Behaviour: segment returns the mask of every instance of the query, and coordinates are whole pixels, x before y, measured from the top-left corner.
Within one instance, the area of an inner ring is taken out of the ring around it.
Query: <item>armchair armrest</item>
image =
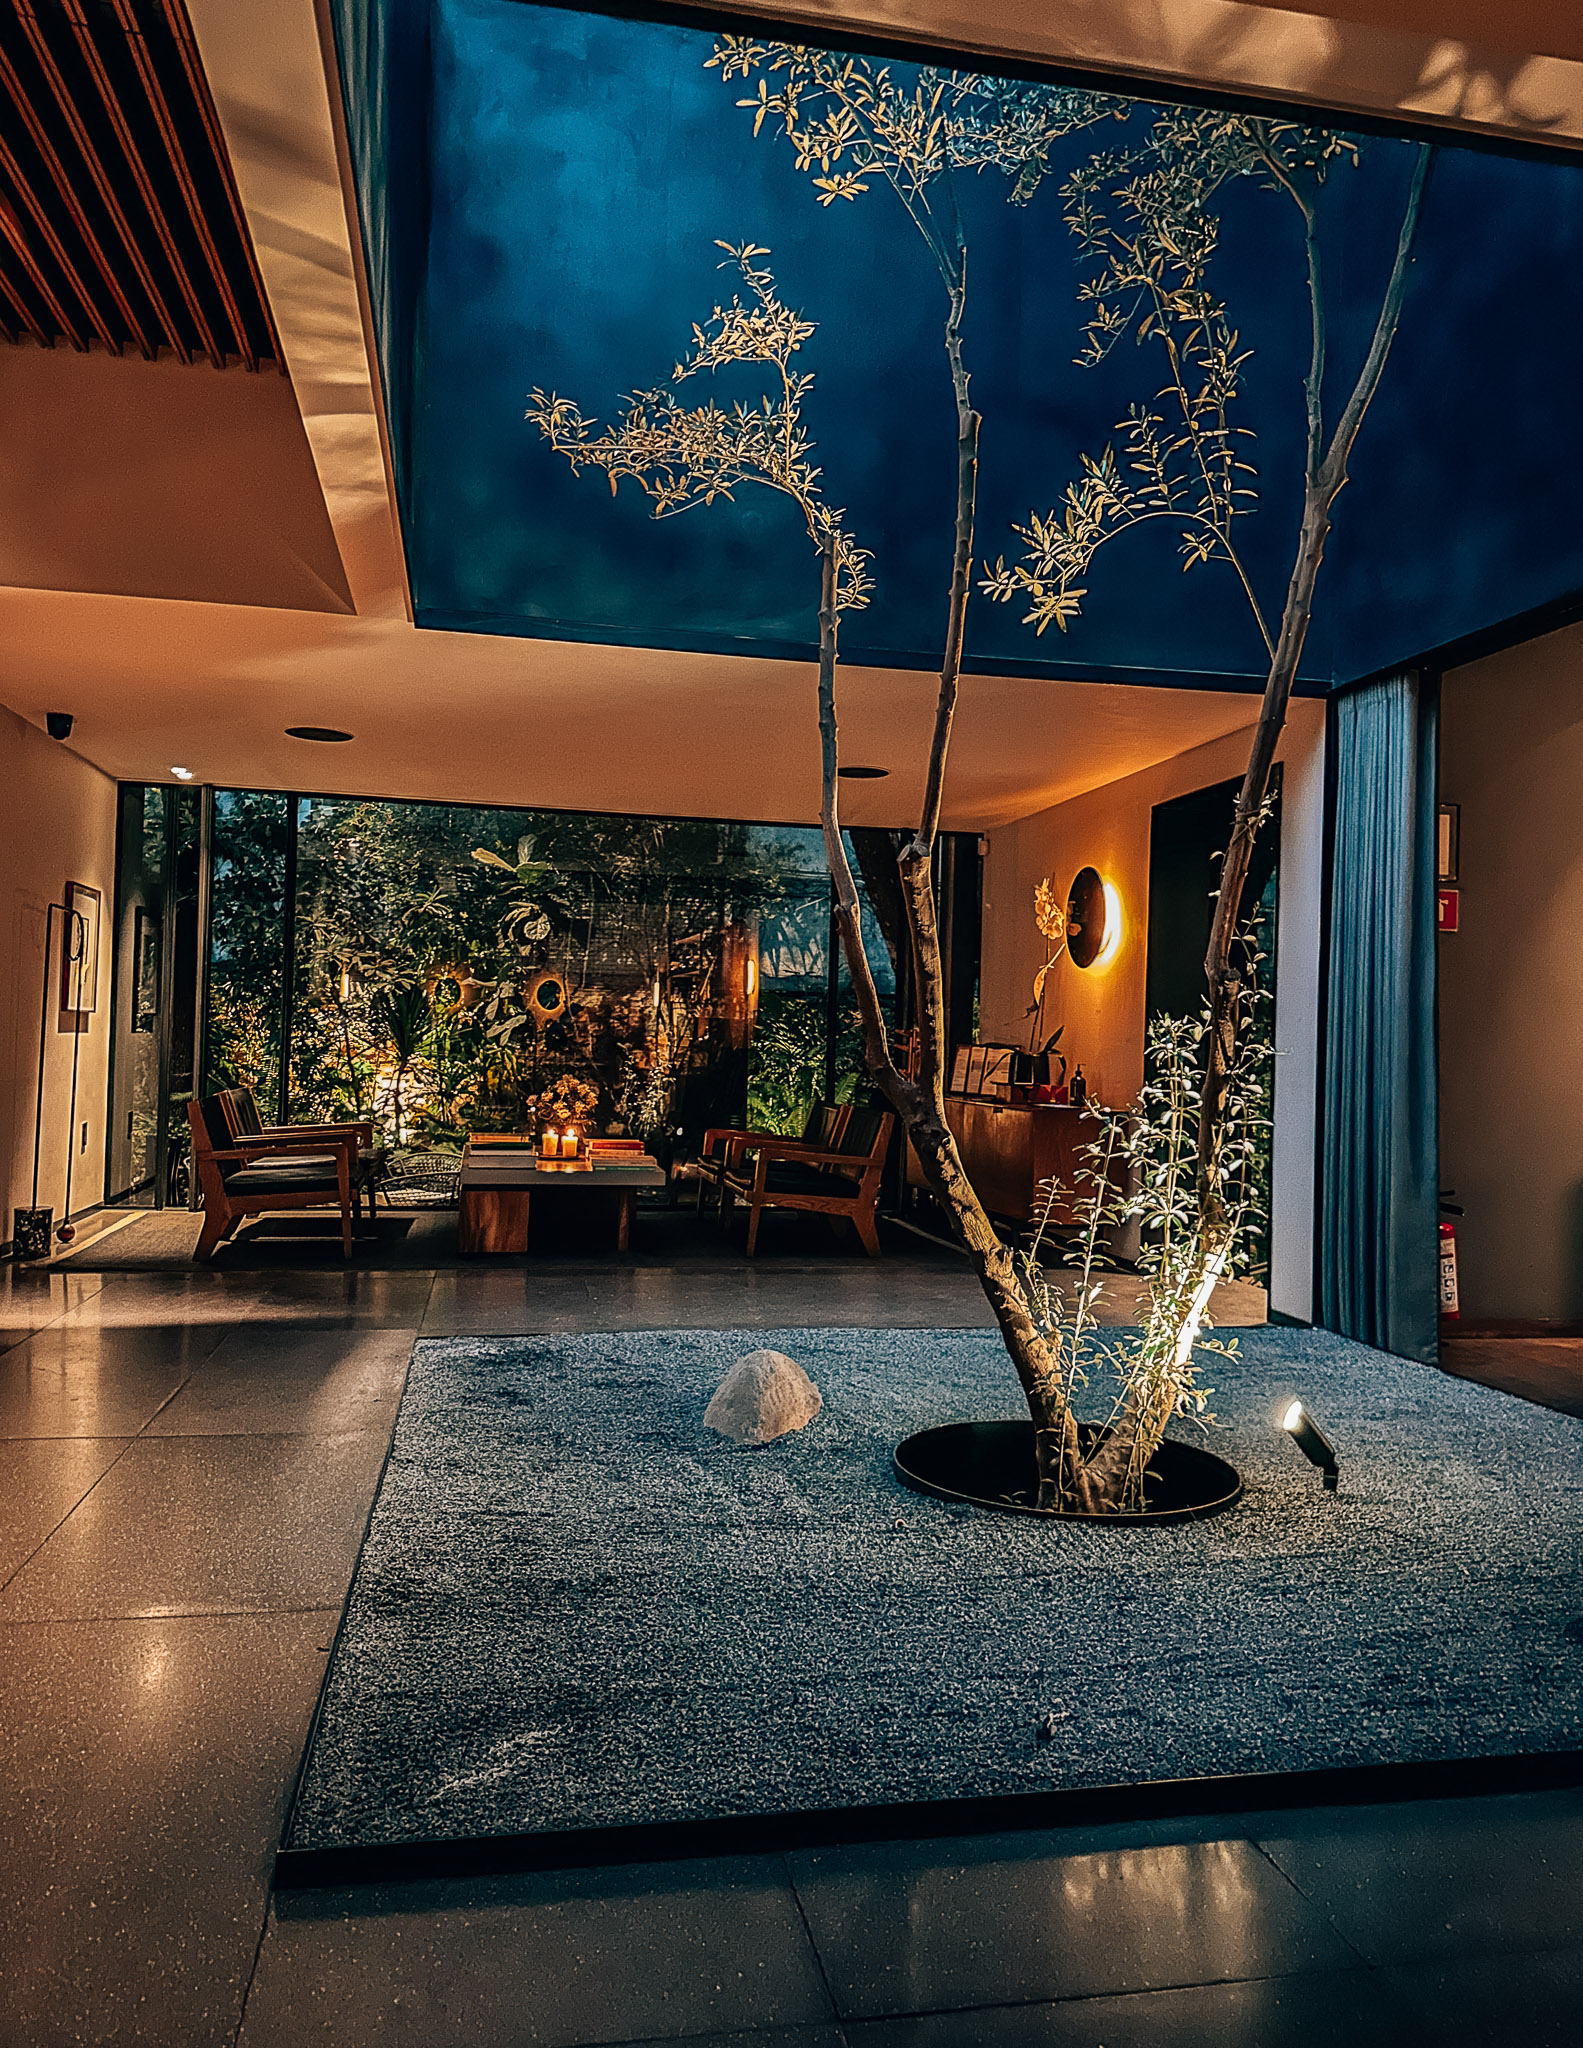
[[[374,1141],[374,1126],[372,1120],[334,1123],[312,1123],[263,1126],[259,1133],[249,1134],[256,1139],[281,1140],[311,1138],[316,1141],[349,1134],[354,1137],[362,1148],[372,1149]]]
[[[231,1146],[199,1153],[199,1161],[208,1158],[218,1161],[235,1161],[248,1162],[271,1157],[300,1155],[306,1149],[300,1138],[294,1142],[253,1138],[234,1141]],[[322,1150],[334,1150],[349,1156],[358,1147],[355,1137],[344,1133],[325,1137],[316,1136],[313,1142]]]
[[[744,1133],[751,1142],[745,1149],[755,1150],[762,1159],[781,1158],[793,1158],[800,1164],[814,1166],[841,1165],[851,1168],[861,1163],[852,1155],[821,1151],[799,1139],[761,1136]]]

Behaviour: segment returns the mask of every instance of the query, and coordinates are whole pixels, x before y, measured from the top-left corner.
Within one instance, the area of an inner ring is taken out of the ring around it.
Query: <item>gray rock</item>
[[[761,1348],[742,1357],[727,1372],[705,1412],[704,1423],[739,1444],[759,1445],[806,1426],[821,1411],[821,1393],[801,1367],[783,1353]]]

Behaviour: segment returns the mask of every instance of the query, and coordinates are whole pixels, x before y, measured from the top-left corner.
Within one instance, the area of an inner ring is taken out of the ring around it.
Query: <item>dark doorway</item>
[[[1211,931],[1221,855],[1229,838],[1240,780],[1232,779],[1187,794],[1154,807],[1151,823],[1146,979],[1146,1016],[1197,1016],[1205,1001],[1205,960]],[[1274,803],[1257,839],[1244,896],[1244,921],[1257,915],[1260,934],[1259,986],[1272,998],[1274,993],[1280,811],[1280,766],[1273,780]],[[1272,1166],[1268,1128],[1252,1169],[1262,1197],[1263,1222],[1249,1234],[1250,1276],[1267,1279]],[[1273,1005],[1265,1006],[1261,1023],[1266,1036],[1273,1032]]]
[[[1229,837],[1240,781],[1234,778],[1163,803],[1153,808],[1151,825],[1146,976],[1147,1015],[1195,1015],[1204,1002],[1204,965],[1212,923],[1220,857]],[[1244,898],[1248,912],[1258,909],[1262,925],[1261,985],[1273,991],[1278,878],[1280,769],[1277,765],[1274,784],[1275,804],[1257,840]]]

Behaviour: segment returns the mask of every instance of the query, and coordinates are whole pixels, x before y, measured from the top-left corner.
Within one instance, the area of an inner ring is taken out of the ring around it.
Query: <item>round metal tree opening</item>
[[[1091,966],[1099,956],[1107,936],[1107,906],[1102,878],[1093,866],[1086,866],[1078,872],[1071,885],[1068,906],[1068,952],[1073,964],[1083,969]]]
[[[1027,1419],[952,1424],[923,1431],[903,1441],[892,1455],[897,1477],[916,1492],[992,1510],[1055,1519],[1073,1519],[1104,1526],[1172,1523],[1208,1516],[1235,1504],[1244,1486],[1235,1469],[1212,1453],[1167,1437],[1144,1470],[1144,1508],[1100,1514],[1035,1507],[1037,1486],[1033,1426]],[[1077,1425],[1085,1456],[1102,1432],[1093,1424]]]

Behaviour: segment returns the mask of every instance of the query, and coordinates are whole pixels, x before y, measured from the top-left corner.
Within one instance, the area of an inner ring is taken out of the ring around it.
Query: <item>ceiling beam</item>
[[[1575,0],[1501,0],[1313,0],[1310,6],[1263,0],[737,0],[749,16],[863,38],[938,45],[993,61],[1032,61],[1071,68],[1125,85],[1156,83],[1231,97],[1299,104],[1506,140],[1583,150],[1583,33]],[[685,14],[692,0],[674,0]]]
[[[230,161],[354,605],[361,616],[412,618],[358,241],[354,236],[355,209],[341,143],[338,99],[333,101],[328,29],[311,0],[188,0],[188,13]]]

